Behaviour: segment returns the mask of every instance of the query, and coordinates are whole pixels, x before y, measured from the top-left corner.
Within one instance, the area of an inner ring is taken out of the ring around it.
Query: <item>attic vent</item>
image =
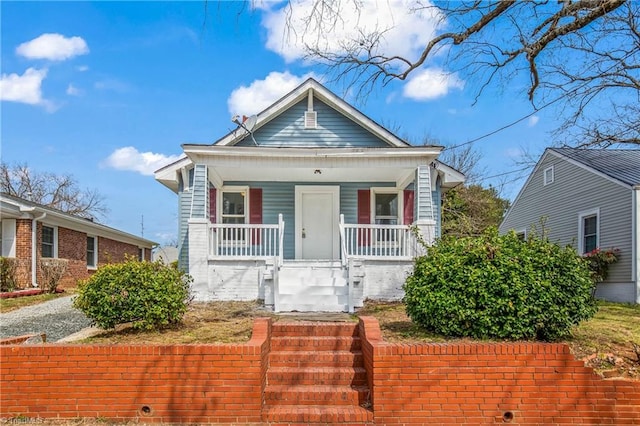
[[[305,129],[316,129],[317,127],[317,113],[314,111],[306,111],[305,114]]]

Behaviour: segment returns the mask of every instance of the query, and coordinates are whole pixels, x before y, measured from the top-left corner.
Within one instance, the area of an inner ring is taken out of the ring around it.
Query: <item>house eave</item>
[[[134,245],[140,247],[151,248],[159,243],[142,238],[108,226],[97,223],[87,219],[71,215],[48,207],[35,205],[28,202],[23,202],[2,195],[2,212],[1,216],[5,218],[9,217],[23,219],[32,219],[46,213],[46,222],[56,226],[60,226],[95,236],[98,236]]]

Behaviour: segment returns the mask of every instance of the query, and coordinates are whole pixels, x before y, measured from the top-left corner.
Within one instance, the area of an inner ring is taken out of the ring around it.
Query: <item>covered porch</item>
[[[456,180],[447,167],[436,161],[440,147],[372,148],[274,148],[206,145],[184,145],[186,158],[172,169],[164,170],[155,177],[168,186],[174,185],[180,199],[181,249],[186,254],[180,262],[194,279],[193,289],[198,300],[235,300],[262,299],[277,310],[353,310],[366,298],[398,299],[403,296],[402,285],[413,264],[413,259],[437,238],[440,190]],[[322,300],[329,297],[315,298],[313,292],[335,293],[339,300],[331,309]],[[296,293],[308,303],[284,303],[279,296]],[[327,283],[316,283],[318,287],[327,285],[333,289],[305,288],[306,283],[318,280],[323,275]]]

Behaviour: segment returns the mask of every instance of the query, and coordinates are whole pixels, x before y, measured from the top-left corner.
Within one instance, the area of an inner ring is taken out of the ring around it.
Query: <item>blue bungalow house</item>
[[[194,278],[193,289],[196,300],[262,300],[277,311],[352,311],[367,299],[393,300],[403,298],[402,285],[422,247],[419,240],[430,245],[439,234],[441,193],[465,181],[462,174],[437,160],[442,146],[411,146],[360,112],[313,79],[309,79],[251,120],[212,144],[183,144],[184,157],[155,172],[155,178],[178,195],[179,227],[179,264]]]

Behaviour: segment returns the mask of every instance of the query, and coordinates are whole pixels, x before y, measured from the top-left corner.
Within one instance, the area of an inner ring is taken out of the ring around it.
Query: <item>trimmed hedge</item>
[[[79,309],[96,324],[102,328],[108,329],[123,323],[132,322],[133,328],[144,329],[152,329],[178,323],[186,312],[190,296],[190,287],[191,277],[180,270],[165,265],[160,262],[142,262],[129,258],[123,263],[106,265],[101,267],[87,280],[81,282],[78,287],[78,295],[74,300],[74,306]]]
[[[428,250],[428,255],[417,259],[412,273],[404,284],[406,311],[412,320],[429,331],[449,336],[483,338],[556,340],[567,336],[574,325],[593,316],[597,309],[592,294],[593,284],[587,264],[570,245],[564,248],[545,239],[531,238],[523,242],[512,232],[501,237],[493,227],[479,237],[444,238]]]

